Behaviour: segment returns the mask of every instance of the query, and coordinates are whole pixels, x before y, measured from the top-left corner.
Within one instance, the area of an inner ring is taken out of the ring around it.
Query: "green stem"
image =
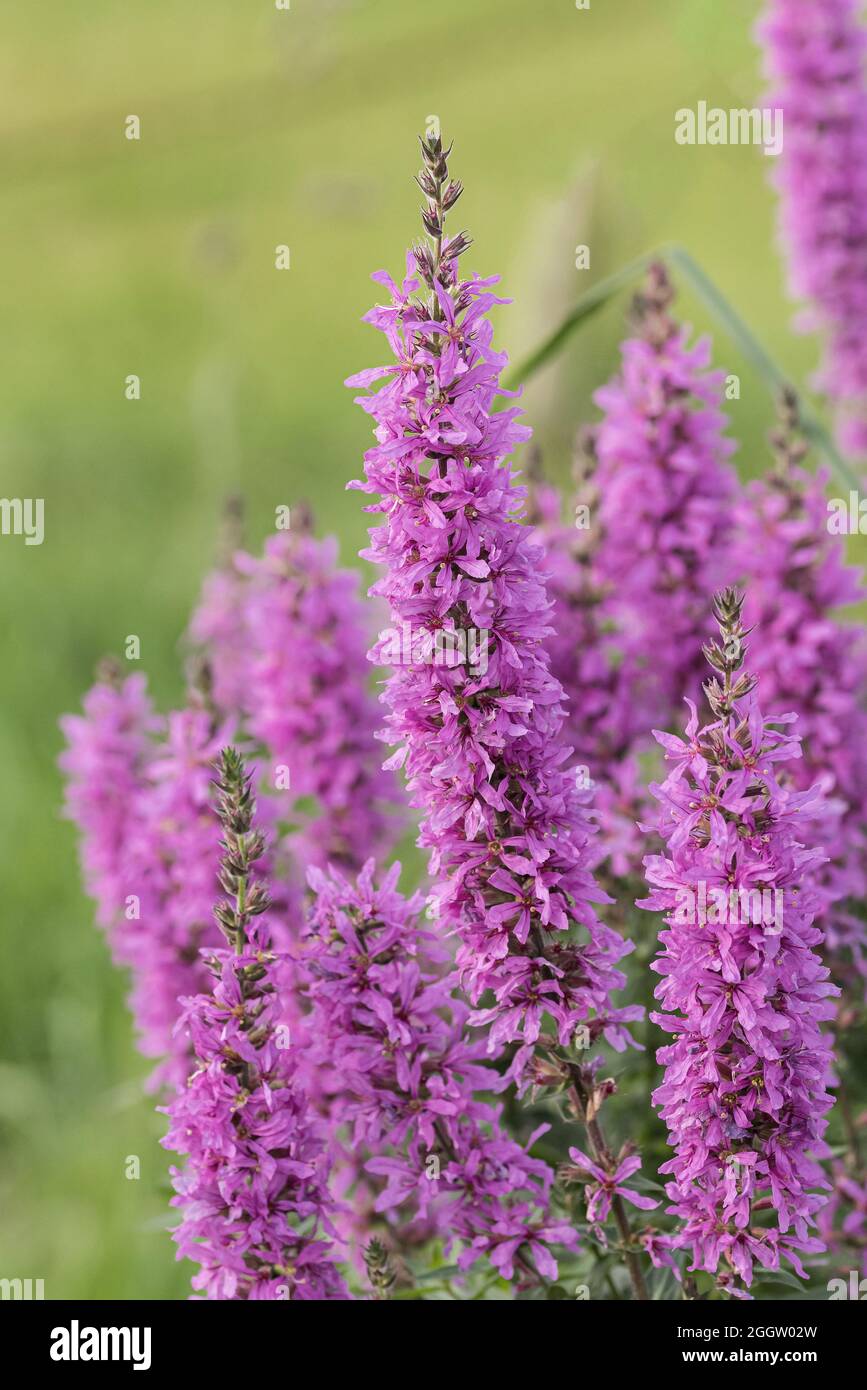
[[[569,1067],[570,1080],[569,1095],[577,1115],[583,1123],[595,1161],[607,1173],[613,1172],[616,1166],[615,1158],[608,1146],[598,1120],[590,1111],[592,1086],[581,1067],[573,1063]],[[612,1200],[612,1212],[623,1247],[623,1255],[634,1297],[638,1301],[649,1301],[649,1296],[641,1267],[641,1263],[633,1243],[633,1235],[625,1206],[621,1197],[615,1193]]]

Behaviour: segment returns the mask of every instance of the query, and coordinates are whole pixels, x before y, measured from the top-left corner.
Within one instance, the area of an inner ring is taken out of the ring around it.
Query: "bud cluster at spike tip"
[[[206,953],[213,980],[213,990],[183,1000],[182,1026],[191,1034],[196,1069],[165,1111],[171,1121],[163,1146],[186,1156],[183,1166],[172,1169],[173,1205],[181,1214],[173,1234],[181,1257],[200,1265],[192,1286],[211,1300],[303,1300],[344,1299],[350,1296],[333,1260],[330,1240],[332,1205],[327,1186],[327,1158],[321,1127],[297,1081],[295,1053],[282,1022],[277,954],[272,950],[267,918],[268,892],[255,867],[264,849],[263,834],[254,826],[249,779],[239,755],[231,748],[223,750],[217,786],[224,852],[219,879],[229,896],[216,906],[215,917],[230,947]]]
[[[365,1170],[379,1185],[374,1208],[396,1227],[418,1228],[460,1245],[456,1263],[464,1271],[484,1255],[506,1280],[532,1271],[556,1279],[557,1267],[551,1245],[575,1246],[575,1230],[548,1215],[552,1172],[546,1163],[535,1160],[500,1126],[500,1110],[479,1096],[502,1088],[502,1079],[484,1060],[485,1042],[464,1036],[467,1008],[451,995],[457,982],[444,971],[445,954],[436,937],[419,925],[420,896],[407,900],[396,890],[400,867],[395,863],[377,887],[371,860],[355,882],[314,869],[309,874],[314,896],[308,927],[306,963],[312,978],[310,1034],[318,1065],[332,1073],[334,1122],[347,1126],[349,1151],[367,1155]],[[526,1148],[549,1126],[544,1125],[531,1136]]]
[[[664,783],[650,788],[660,805],[659,829],[666,852],[644,859],[651,894],[638,905],[666,916],[655,970],[663,977],[655,992],[662,1009],[653,1019],[675,1039],[657,1053],[666,1073],[653,1098],[667,1126],[674,1155],[661,1170],[672,1175],[665,1189],[680,1226],[668,1243],[692,1253],[692,1268],[717,1272],[720,1286],[744,1297],[758,1266],[776,1270],[784,1257],[803,1275],[800,1256],[824,1249],[813,1229],[829,1185],[818,1161],[823,1156],[831,1056],[823,1021],[833,1017],[835,989],[819,956],[823,936],[813,920],[823,900],[814,883],[823,851],[811,848],[810,818],[822,812],[821,790],[796,791],[786,775],[800,749],[791,714],[764,715],[756,702],[753,677],[744,668],[743,596],[729,589],[717,595],[714,610],[722,638],[704,649],[715,674],[705,686],[713,721],[700,728],[694,704],[684,738],[656,733],[672,768]],[[742,910],[742,893],[752,890],[776,894],[774,914]],[[703,893],[710,895],[712,911],[697,910]]]
[[[781,197],[779,221],[791,295],[806,305],[797,322],[804,331],[819,331],[823,339],[823,356],[816,384],[837,407],[837,438],[843,451],[860,458],[867,454],[867,346],[863,335],[867,297],[867,40],[858,0],[767,0],[757,30],[769,86],[766,103],[783,111],[784,143],[770,176]]]
[[[565,762],[563,691],[551,674],[545,647],[550,606],[540,574],[543,556],[522,519],[524,489],[517,486],[506,458],[529,434],[514,407],[495,410],[505,356],[493,350],[489,310],[498,302],[490,279],[460,278],[454,238],[408,254],[406,279],[399,286],[384,271],[373,276],[391,295],[365,317],[386,336],[395,361],[350,377],[349,386],[385,385],[358,400],[375,421],[376,446],[365,454],[365,481],[351,485],[380,497],[367,510],[383,515],[364,556],[386,570],[371,592],[387,599],[393,622],[434,633],[444,628],[487,633],[489,656],[484,674],[459,664],[411,663],[397,667],[384,686],[389,740],[401,746],[386,766],[404,766],[413,803],[424,811],[419,844],[429,848],[441,925],[461,938],[456,962],[472,1003],[490,989],[495,1002],[475,1017],[488,1025],[492,1050],[509,1040],[522,1043],[514,1060],[516,1076],[527,1067],[546,1012],[554,1018],[563,1045],[583,1023],[621,1048],[629,1037],[624,1023],[639,1011],[613,1008],[610,995],[624,983],[616,963],[631,947],[598,920],[592,901],[600,897],[588,866],[586,813]],[[441,227],[446,158],[437,140],[422,143],[432,213]]]

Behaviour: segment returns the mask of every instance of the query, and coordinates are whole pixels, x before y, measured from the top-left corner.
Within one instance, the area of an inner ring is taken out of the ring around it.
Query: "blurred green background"
[[[183,693],[176,645],[214,546],[222,499],[236,489],[247,495],[251,544],[273,524],[274,506],[307,498],[350,562],[365,538],[360,501],[343,486],[358,473],[369,424],[341,383],[347,374],[382,360],[379,338],[359,320],[376,296],[369,271],[402,268],[405,245],[418,234],[415,137],[433,113],[456,144],[451,167],[467,186],[459,218],[476,239],[467,263],[482,273],[500,272],[516,306],[499,312],[499,341],[519,360],[594,280],[667,237],[685,243],[796,381],[813,369],[815,344],[790,335],[764,158],[754,148],[682,148],[673,142],[674,109],[696,103],[753,105],[760,87],[751,0],[618,0],[578,11],[572,0],[294,0],[286,13],[267,0],[87,1],[3,7],[0,50],[0,153],[3,169],[0,298],[6,345],[0,383],[3,495],[45,497],[45,544],[0,537],[3,972],[0,976],[0,1276],[44,1278],[47,1297],[181,1297],[189,1285],[166,1234],[166,1157],[156,1142],[164,1124],[139,1091],[145,1065],[133,1051],[123,992],[80,888],[73,829],[59,818],[58,714],[77,707],[98,659],[136,632],[155,695],[166,708]],[[554,474],[566,478],[573,430],[590,412],[590,393],[614,368],[626,297],[620,295],[529,388],[525,402]],[[724,340],[716,358],[742,376],[742,398],[730,406],[744,474],[761,470],[772,406],[763,385]],[[124,399],[124,378],[134,372],[142,381],[141,401]],[[702,329],[712,325],[686,294],[682,311]],[[291,271],[274,270],[275,246],[290,245]],[[575,270],[575,245],[591,246],[591,270]],[[124,1159],[141,1156],[142,1180],[125,1180]],[[124,139],[124,119],[141,117],[141,141]]]

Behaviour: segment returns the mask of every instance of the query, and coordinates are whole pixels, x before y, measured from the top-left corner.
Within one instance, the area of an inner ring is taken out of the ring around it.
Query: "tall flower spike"
[[[863,329],[867,298],[867,36],[856,0],[767,0],[757,33],[764,50],[766,74],[771,84],[766,103],[783,111],[784,139],[782,151],[774,161],[772,178],[780,196],[780,228],[788,262],[790,294],[807,306],[797,319],[802,329],[822,334],[823,354],[817,383],[836,406],[838,439],[842,450],[857,457],[867,453],[867,357]]]
[[[419,925],[420,899],[405,900],[396,888],[400,865],[393,865],[380,886],[374,882],[372,860],[354,883],[335,873],[310,872],[314,894],[305,959],[311,976],[311,1044],[321,1069],[331,1075],[333,1122],[346,1127],[349,1153],[364,1156],[364,1166],[378,1190],[374,1209],[395,1226],[461,1243],[458,1264],[464,1270],[483,1257],[506,1279],[557,1275],[551,1244],[575,1245],[575,1231],[549,1214],[551,1170],[512,1140],[500,1122],[500,1110],[479,1097],[502,1086],[500,1075],[484,1062],[485,1044],[465,1037],[467,1008],[450,995],[455,983],[445,972],[443,946]]]
[[[254,802],[242,758],[233,748],[222,751],[217,786],[223,852],[219,879],[227,895],[215,908],[216,921],[230,946],[208,954],[214,990],[185,999],[183,1023],[192,1039],[197,1064],[186,1086],[165,1110],[171,1124],[163,1146],[187,1156],[183,1167],[171,1169],[181,1221],[174,1232],[179,1258],[189,1258],[200,1266],[192,1285],[210,1299],[253,1300],[323,1300],[349,1297],[322,1232],[330,1230],[326,1162],[317,1124],[297,1083],[294,1051],[282,1022],[276,968],[267,921],[269,891],[255,870],[264,850],[264,837],[254,824]]]
[[[833,1015],[833,987],[816,951],[823,939],[813,920],[822,900],[813,881],[824,854],[802,843],[823,803],[820,790],[795,791],[787,772],[799,752],[799,737],[786,730],[794,715],[763,715],[753,694],[754,678],[743,667],[746,631],[742,622],[743,597],[728,589],[717,595],[714,610],[721,638],[704,649],[714,673],[705,688],[714,718],[700,729],[694,704],[684,739],[656,733],[673,768],[663,785],[650,788],[660,804],[660,826],[667,852],[644,860],[651,894],[638,905],[666,916],[656,969],[663,979],[655,991],[663,1009],[653,1019],[675,1039],[657,1053],[666,1075],[653,1097],[668,1127],[674,1157],[661,1170],[673,1174],[666,1190],[680,1225],[671,1245],[692,1251],[692,1268],[718,1272],[719,1285],[742,1297],[752,1282],[754,1265],[776,1270],[785,1257],[803,1277],[800,1255],[825,1248],[811,1232],[828,1185],[817,1159],[823,1156],[831,1049],[821,1024]]]
[[[698,699],[702,674],[700,644],[706,634],[706,597],[725,581],[724,560],[737,481],[727,461],[735,446],[724,434],[727,421],[722,409],[723,373],[709,369],[710,345],[706,338],[689,344],[689,330],[679,325],[670,312],[674,291],[664,265],[651,266],[646,284],[633,303],[634,336],[623,342],[621,372],[593,397],[604,414],[595,431],[597,515],[597,539],[590,565],[592,588],[602,596],[600,621],[615,630],[615,640],[626,660],[632,718],[645,730],[656,724],[667,728],[685,694]]]
[[[219,824],[211,803],[212,762],[231,733],[228,726],[219,727],[200,694],[192,690],[189,705],[164,720],[155,716],[140,675],[121,681],[117,668],[104,662],[99,682],[85,699],[85,716],[68,716],[61,720],[69,745],[59,762],[68,779],[66,812],[80,825],[86,885],[97,900],[97,920],[107,928],[114,961],[130,971],[130,1005],[142,1054],[159,1061],[150,1079],[151,1088],[182,1084],[189,1070],[189,1042],[176,1032],[180,995],[194,993],[208,981],[199,957],[200,946],[219,942],[210,915],[217,887],[216,870]]]
[[[562,690],[551,675],[544,647],[550,605],[539,576],[541,552],[519,520],[524,490],[516,485],[505,458],[530,432],[516,422],[517,409],[493,410],[505,357],[491,348],[492,280],[459,280],[455,241],[443,236],[448,169],[441,142],[433,138],[422,144],[425,166],[419,179],[429,196],[429,218],[440,230],[431,247],[414,249],[400,289],[384,272],[373,277],[392,291],[392,307],[378,307],[366,317],[386,334],[398,363],[358,374],[348,384],[366,386],[385,376],[389,384],[359,401],[377,422],[377,445],[365,455],[365,482],[351,485],[382,497],[367,509],[385,516],[364,555],[386,570],[370,592],[386,596],[397,631],[408,631],[413,641],[384,687],[390,740],[402,746],[387,766],[405,765],[413,803],[424,811],[420,844],[429,847],[442,926],[459,934],[458,967],[473,1004],[490,988],[496,1003],[476,1016],[491,1025],[490,1046],[521,1042],[518,1071],[527,1066],[546,1011],[556,1019],[561,1044],[569,1045],[583,1023],[622,1048],[626,1039],[623,1016],[611,1006],[610,993],[624,983],[616,963],[630,947],[599,922],[590,900],[599,896],[586,865],[588,826],[572,776],[564,766]],[[391,641],[373,648],[372,660],[388,661]],[[418,300],[417,265],[431,293]],[[434,642],[439,632],[449,639],[439,652]]]
[[[799,429],[796,399],[788,393],[781,402],[781,423],[772,437],[777,466],[767,477],[750,483],[736,513],[736,536],[732,559],[732,569],[749,583],[745,617],[763,633],[752,663],[765,703],[797,712],[803,755],[790,772],[799,790],[821,781],[828,794],[825,820],[816,835],[831,856],[820,877],[829,902],[823,917],[826,956],[835,979],[843,988],[847,1012],[863,1006],[867,965],[867,927],[855,906],[867,896],[867,644],[859,630],[838,620],[839,611],[867,597],[858,569],[845,565],[845,540],[830,533],[825,491],[829,478],[827,471],[812,475],[801,466],[807,448]]]
[[[853,1028],[863,1018],[867,980],[867,927],[862,912],[867,889],[867,646],[862,632],[837,618],[840,610],[865,598],[860,572],[845,563],[845,539],[830,533],[825,491],[830,477],[825,470],[813,476],[801,466],[807,448],[799,428],[797,400],[788,392],[781,401],[779,426],[771,437],[777,465],[767,477],[751,483],[736,516],[736,542],[733,560],[740,574],[750,578],[745,615],[763,634],[752,663],[766,701],[797,711],[803,756],[791,766],[792,781],[801,791],[818,781],[829,794],[815,838],[826,846],[829,858],[819,873],[819,886],[825,898],[820,919],[825,935],[823,954],[841,991],[836,1023],[838,1059],[837,1096],[849,1140],[845,1157],[831,1168],[834,1190],[830,1210],[822,1213],[821,1231],[836,1258],[853,1267],[849,1236],[863,1225],[865,1171],[856,1129],[848,1116]]]
[[[475,1006],[489,990],[494,1003],[473,1013],[472,1022],[488,1025],[490,1050],[516,1043],[511,1073],[523,1085],[532,1078],[534,1053],[566,1050],[544,1074],[575,1079],[587,1096],[595,1066],[570,1051],[603,1036],[618,1049],[628,1043],[627,1023],[642,1011],[612,1006],[611,994],[625,982],[617,963],[632,947],[599,920],[591,903],[602,898],[589,869],[588,822],[563,741],[563,695],[544,650],[550,606],[540,575],[544,556],[521,521],[523,495],[505,459],[529,434],[514,407],[494,410],[506,356],[494,351],[488,311],[499,301],[490,290],[497,280],[459,277],[459,260],[470,240],[445,233],[447,207],[457,197],[440,139],[422,141],[424,167],[418,179],[428,199],[424,223],[432,242],[408,253],[405,279],[399,287],[384,271],[372,277],[390,291],[391,304],[373,309],[366,319],[384,333],[397,361],[350,377],[349,386],[384,385],[358,402],[375,419],[377,445],[365,454],[365,481],[349,485],[380,497],[367,510],[384,516],[364,556],[383,566],[386,574],[370,591],[388,599],[393,628],[371,654],[373,661],[397,664],[385,687],[389,740],[401,746],[385,766],[405,766],[411,798],[424,814],[419,843],[431,851],[435,906],[445,930],[459,936],[457,962],[463,986]],[[552,1018],[557,1032],[541,1036],[544,1017]]]

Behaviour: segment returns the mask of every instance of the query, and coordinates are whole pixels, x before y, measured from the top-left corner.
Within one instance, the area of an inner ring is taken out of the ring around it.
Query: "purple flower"
[[[307,931],[305,966],[311,977],[310,1043],[328,1094],[333,1125],[346,1133],[340,1147],[375,1191],[375,1211],[391,1224],[395,1241],[402,1246],[434,1235],[459,1244],[458,1263],[463,1270],[485,1255],[505,1279],[534,1265],[540,1275],[556,1279],[557,1267],[550,1245],[575,1246],[575,1232],[549,1215],[551,1170],[508,1136],[500,1121],[500,1108],[480,1099],[483,1093],[502,1089],[502,1079],[484,1060],[485,1044],[465,1036],[466,1006],[451,997],[455,981],[444,970],[446,959],[439,941],[419,925],[420,898],[404,899],[396,889],[400,866],[395,864],[377,887],[371,860],[355,882],[313,869],[309,879],[315,894]]]
[[[817,953],[823,937],[813,921],[824,900],[814,880],[824,854],[803,844],[812,818],[823,814],[821,789],[795,790],[788,771],[799,751],[798,736],[774,727],[789,724],[792,716],[763,716],[754,698],[754,678],[740,669],[743,659],[742,597],[729,589],[717,596],[714,609],[723,639],[704,648],[717,676],[705,686],[714,720],[700,729],[693,718],[685,740],[661,739],[673,767],[665,783],[652,789],[660,805],[659,827],[667,852],[644,860],[651,894],[638,905],[665,915],[661,954],[653,966],[663,978],[655,993],[663,1008],[653,1019],[675,1039],[657,1053],[666,1075],[653,1096],[667,1125],[674,1156],[661,1170],[674,1175],[666,1190],[680,1225],[671,1245],[692,1250],[693,1267],[716,1272],[722,1260],[726,1286],[734,1294],[751,1285],[755,1263],[776,1270],[784,1256],[802,1273],[799,1255],[825,1248],[810,1232],[828,1185],[817,1160],[823,1156],[831,1049],[821,1024],[833,1015],[834,987]]]
[[[620,1159],[613,1171],[607,1172],[578,1148],[570,1147],[569,1156],[577,1167],[577,1174],[586,1182],[587,1212],[588,1219],[592,1226],[605,1222],[609,1216],[614,1198],[618,1195],[644,1211],[655,1209],[659,1202],[626,1186],[627,1181],[641,1168],[641,1158],[637,1155],[628,1155]]]
[[[632,308],[633,335],[622,345],[622,369],[594,398],[604,412],[600,424],[582,435],[576,469],[578,487],[573,499],[574,525],[562,525],[559,501],[549,488],[533,489],[538,533],[546,550],[550,592],[554,602],[548,645],[553,672],[567,696],[566,738],[573,745],[601,829],[593,862],[609,860],[602,882],[639,872],[643,843],[637,825],[647,814],[639,761],[651,745],[650,728],[669,727],[677,716],[684,693],[699,697],[701,670],[697,654],[706,632],[706,595],[724,579],[718,559],[729,531],[736,481],[726,461],[734,446],[723,436],[722,374],[708,370],[709,346],[704,340],[690,347],[687,333],[668,312],[674,294],[664,266],[654,265]]]
[[[220,942],[211,914],[218,888],[217,867],[220,827],[212,802],[213,762],[232,733],[231,723],[218,723],[194,692],[190,706],[161,720],[154,715],[141,676],[132,676],[122,683],[113,675],[99,682],[85,699],[85,714],[62,719],[69,746],[59,761],[68,780],[66,806],[82,832],[82,856],[87,886],[97,901],[97,918],[108,930],[113,960],[130,972],[130,1003],[140,1052],[159,1061],[149,1080],[150,1088],[181,1085],[190,1070],[187,1038],[176,1032],[180,996],[197,993],[209,980],[199,952],[202,947]],[[274,920],[279,930],[297,914],[297,904],[288,897],[275,904]],[[292,998],[286,988],[287,1009]]]
[[[791,768],[792,783],[801,790],[820,783],[827,795],[815,838],[826,846],[829,858],[816,877],[824,899],[820,919],[825,935],[822,952],[841,991],[837,1021],[838,1046],[845,1052],[852,1024],[863,1011],[867,978],[867,929],[858,908],[867,893],[867,707],[867,644],[862,633],[838,619],[839,611],[864,599],[860,572],[846,565],[843,539],[830,533],[825,495],[828,474],[809,475],[800,465],[807,448],[798,432],[797,401],[784,398],[781,425],[772,437],[777,463],[769,478],[751,483],[737,514],[733,567],[750,582],[744,617],[763,634],[751,664],[766,702],[797,711],[803,756]],[[839,1230],[823,1219],[822,1230],[832,1232],[831,1245],[844,1253],[849,1187],[835,1182],[834,1204]],[[863,1165],[852,1159],[852,1191],[864,1180]]]
[[[837,410],[838,438],[842,449],[857,456],[867,452],[867,354],[862,327],[867,306],[867,95],[864,56],[867,39],[856,0],[768,0],[757,32],[764,49],[766,73],[771,85],[766,101],[784,112],[784,144],[771,176],[780,196],[780,228],[787,256],[790,294],[808,306],[798,319],[802,329],[823,334],[823,356],[817,384],[829,395]]]
[[[185,999],[180,1029],[189,1036],[197,1063],[188,1083],[165,1110],[171,1121],[163,1146],[187,1156],[183,1167],[171,1169],[181,1221],[174,1233],[179,1258],[190,1258],[200,1267],[192,1286],[210,1299],[253,1300],[314,1300],[347,1298],[348,1292],[330,1254],[331,1204],[326,1184],[327,1162],[318,1123],[297,1083],[295,1051],[280,1014],[278,963],[265,918],[269,896],[254,867],[264,851],[263,836],[254,827],[250,780],[237,753],[227,748],[222,754],[219,790],[224,852],[219,880],[229,896],[215,908],[216,920],[232,948],[205,953],[214,981],[212,990]]]
[[[637,1010],[612,1008],[611,993],[624,983],[616,963],[631,947],[598,920],[591,902],[602,898],[589,870],[587,815],[565,759],[563,691],[551,674],[545,648],[550,606],[541,577],[542,553],[521,521],[523,490],[517,486],[505,457],[529,435],[514,407],[495,409],[505,357],[494,350],[488,311],[498,302],[489,280],[459,277],[458,257],[468,243],[462,234],[410,252],[405,280],[398,286],[384,272],[374,277],[390,291],[390,304],[376,307],[366,318],[384,333],[395,362],[352,377],[349,385],[385,384],[359,402],[375,421],[377,444],[365,455],[365,481],[352,485],[379,498],[367,509],[383,516],[365,555],[385,571],[371,592],[386,597],[394,629],[434,637],[445,630],[460,661],[413,659],[397,663],[384,688],[389,738],[399,748],[386,766],[404,766],[412,801],[424,813],[419,843],[430,850],[436,903],[443,929],[460,937],[457,962],[463,984],[474,1005],[490,990],[494,1002],[475,1013],[474,1021],[489,1026],[489,1047],[521,1042],[512,1073],[525,1074],[545,1013],[553,1019],[562,1045],[585,1023],[621,1049],[629,1038],[624,1024]],[[439,226],[450,201],[446,156],[438,140],[423,143],[425,167],[419,179],[429,198],[424,225]],[[393,657],[390,637],[373,649],[372,658],[385,664]]]
[[[188,1072],[186,1043],[175,1034],[179,995],[195,992],[205,980],[198,947],[217,940],[210,915],[217,889],[216,864],[220,828],[211,804],[211,766],[225,736],[213,730],[211,716],[199,707],[175,713],[165,723],[154,715],[142,676],[135,675],[122,682],[113,674],[97,683],[84,700],[84,716],[66,716],[61,722],[69,744],[59,763],[68,780],[66,808],[81,830],[85,880],[98,905],[97,918],[108,930],[113,959],[131,972],[130,1004],[142,1053],[161,1060],[151,1079],[152,1086],[179,1084]],[[154,735],[164,727],[163,744]]]

